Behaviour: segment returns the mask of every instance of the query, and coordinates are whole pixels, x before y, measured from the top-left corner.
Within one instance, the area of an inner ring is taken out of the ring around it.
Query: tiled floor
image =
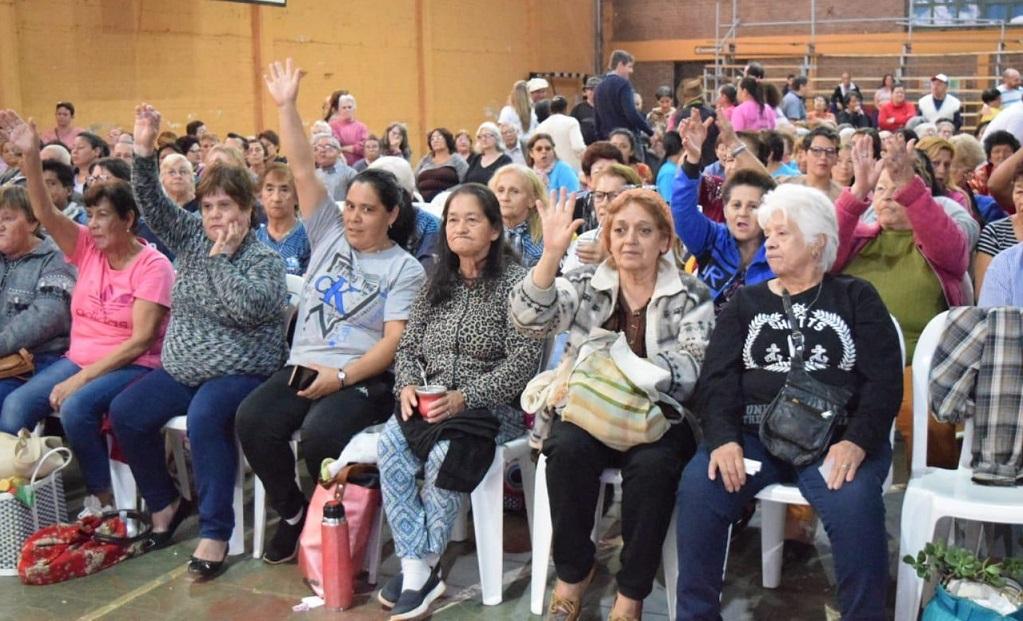
[[[16,578],[0,578],[0,618],[21,621],[82,619],[133,620],[235,620],[292,619],[310,621],[325,619],[377,620],[389,618],[386,611],[375,601],[374,592],[362,585],[355,608],[342,614],[319,609],[294,613],[291,608],[309,593],[295,565],[270,567],[247,556],[233,558],[228,572],[209,584],[192,584],[185,574],[185,562],[194,548],[198,523],[191,517],[179,532],[180,544],[124,563],[94,576],[48,587],[23,587]],[[816,546],[797,551],[789,545],[780,588],[771,591],[761,588],[760,553],[758,520],[756,516],[748,529],[738,535],[732,546],[724,596],[724,619],[736,621],[750,619],[821,620],[838,617],[827,610],[835,595],[829,545],[822,531],[818,534]],[[470,540],[452,544],[442,560],[446,568],[447,594],[434,605],[433,619],[529,619],[530,550],[524,516],[506,515],[504,604],[486,608],[480,602],[474,543]],[[583,619],[605,619],[614,596],[613,574],[618,568],[617,555],[619,547],[614,506],[605,521],[608,534],[602,539],[598,551],[600,568],[584,604]],[[888,496],[889,552],[892,564],[889,607],[893,600],[899,507],[902,499],[901,486],[895,486]],[[663,578],[659,577],[654,590],[645,603],[644,619],[667,619]],[[381,570],[382,581],[395,573],[399,568],[388,544]],[[68,486],[80,488],[72,478]]]

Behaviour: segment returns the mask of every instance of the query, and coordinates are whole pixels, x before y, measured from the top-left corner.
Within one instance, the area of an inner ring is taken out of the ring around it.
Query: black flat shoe
[[[167,530],[163,532],[151,533],[144,547],[145,552],[155,551],[166,547],[172,543],[174,533],[183,521],[192,513],[194,506],[190,500],[181,497]]]
[[[227,560],[228,552],[226,549],[222,561],[215,561],[199,559],[194,556],[191,556],[187,567],[188,573],[194,582],[202,582],[212,580],[224,572],[227,567]]]

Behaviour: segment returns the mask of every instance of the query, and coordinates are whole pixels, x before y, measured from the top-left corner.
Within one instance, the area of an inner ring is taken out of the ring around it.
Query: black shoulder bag
[[[783,304],[790,324],[795,351],[791,359],[790,369],[785,384],[769,406],[760,424],[759,436],[766,449],[774,456],[796,466],[803,466],[814,462],[829,448],[837,421],[845,418],[845,406],[852,392],[844,388],[823,383],[811,377],[805,368],[803,359],[804,339],[793,311],[789,293],[783,289]]]

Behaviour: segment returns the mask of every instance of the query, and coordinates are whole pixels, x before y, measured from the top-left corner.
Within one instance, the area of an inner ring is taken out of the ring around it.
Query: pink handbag
[[[308,508],[308,512],[300,538],[298,564],[306,582],[315,593],[322,597],[323,558],[321,532],[324,505],[328,500],[339,499],[344,504],[351,548],[352,567],[361,568],[366,550],[382,501],[378,470],[374,464],[352,464],[343,468],[334,479],[326,483],[321,482],[316,487]]]

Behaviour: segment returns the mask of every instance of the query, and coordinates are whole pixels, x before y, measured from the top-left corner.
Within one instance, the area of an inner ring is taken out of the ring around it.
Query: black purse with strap
[[[783,304],[791,327],[794,350],[785,384],[769,406],[760,423],[759,436],[766,449],[777,458],[796,466],[803,466],[815,462],[829,447],[838,421],[845,419],[845,407],[852,394],[850,390],[821,382],[810,376],[804,365],[804,337],[794,314],[789,293],[783,289]]]

